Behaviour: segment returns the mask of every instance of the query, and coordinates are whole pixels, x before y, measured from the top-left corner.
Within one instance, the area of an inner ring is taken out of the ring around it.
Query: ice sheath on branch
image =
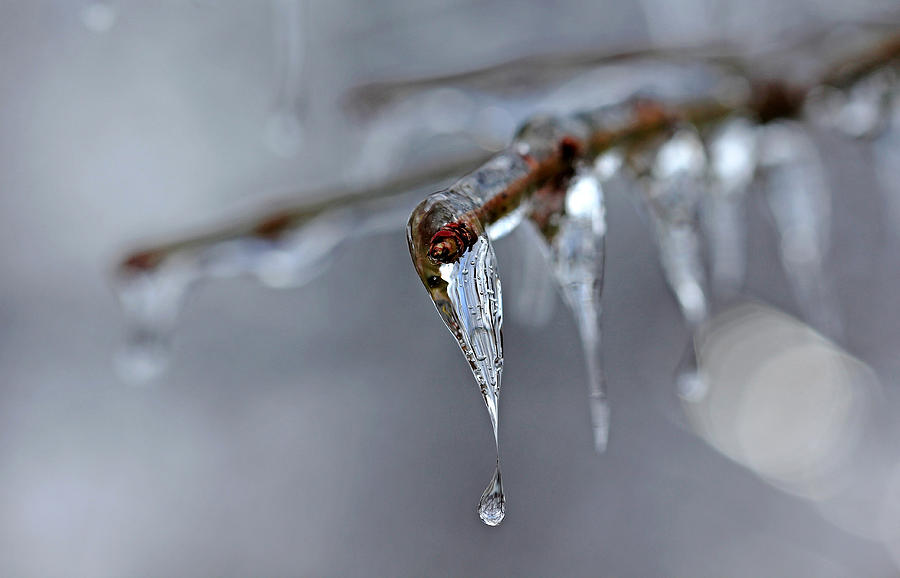
[[[646,182],[642,198],[652,217],[666,277],[690,326],[702,323],[710,307],[697,239],[698,214],[732,214],[756,167],[733,166],[734,159],[757,146],[739,135],[716,144],[729,127],[754,127],[806,116],[840,125],[859,125],[859,92],[868,108],[887,109],[885,91],[895,92],[900,36],[893,36],[872,50],[841,56],[836,64],[822,66],[812,77],[774,74],[762,64],[707,62],[708,78],[674,96],[640,91],[616,105],[559,117],[536,117],[521,128],[512,145],[450,188],[428,196],[410,216],[408,234],[410,249],[418,274],[467,359],[489,410],[497,448],[497,469],[479,504],[479,515],[489,526],[498,524],[506,512],[499,464],[498,405],[502,366],[502,298],[498,267],[491,243],[525,221],[537,231],[565,301],[572,311],[585,348],[595,445],[599,450],[606,446],[609,413],[600,353],[599,305],[603,276],[605,217],[603,201],[607,182],[622,175]],[[296,286],[328,264],[335,250],[362,234],[398,225],[415,200],[401,193],[467,169],[458,164],[402,182],[284,210],[208,234],[135,253],[121,262],[116,275],[121,299],[131,319],[130,348],[139,359],[127,364],[145,377],[157,370],[186,290],[204,278],[249,274],[272,286]],[[709,240],[729,246],[712,251],[741,253],[734,236],[720,227]],[[723,202],[717,209],[700,211],[707,198],[718,195]],[[778,228],[791,231],[793,214],[788,210]],[[767,160],[766,171],[780,164]],[[708,150],[697,152],[698,141]],[[724,278],[740,278],[740,271]]]
[[[872,53],[856,56],[825,72],[819,80],[804,86],[785,81],[736,77],[731,70],[719,82],[691,97],[665,100],[637,95],[620,104],[562,117],[534,119],[520,130],[510,147],[449,188],[430,195],[411,214],[407,230],[410,253],[418,275],[468,361],[489,410],[496,442],[500,377],[502,369],[502,312],[493,311],[501,302],[499,275],[491,244],[527,219],[542,233],[565,299],[575,314],[588,359],[592,418],[596,448],[605,448],[610,420],[599,350],[599,300],[602,283],[605,225],[600,174],[605,180],[625,166],[631,177],[647,180],[644,196],[654,221],[664,274],[691,329],[705,322],[710,309],[699,239],[699,205],[707,192],[709,167],[702,136],[726,134],[745,121],[758,126],[800,117],[808,101],[814,101],[820,91],[849,89],[866,76],[897,59],[900,42],[893,38]],[[452,298],[475,250],[483,255],[481,272],[487,274],[494,290],[486,294],[477,288],[466,300]],[[727,167],[728,159],[717,158],[713,180],[720,189],[749,185],[754,169]],[[691,345],[677,380],[685,397],[702,396],[705,390],[697,368],[696,356]],[[778,224],[783,231],[797,215],[790,209]],[[494,323],[485,323],[484,302],[490,303]],[[813,284],[818,281],[818,269],[812,270]],[[722,84],[739,89],[722,91]]]

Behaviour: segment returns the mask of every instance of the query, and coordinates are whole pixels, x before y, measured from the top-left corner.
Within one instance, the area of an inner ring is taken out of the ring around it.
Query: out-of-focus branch
[[[306,194],[307,201],[285,203],[283,207],[275,209],[253,218],[238,218],[237,222],[229,225],[213,227],[210,231],[135,251],[126,256],[120,263],[118,269],[123,273],[153,271],[174,254],[234,239],[252,237],[268,240],[276,240],[285,233],[298,227],[316,217],[329,211],[356,204],[404,194],[455,176],[475,167],[488,158],[489,153],[483,152],[407,175],[373,187],[354,190],[339,189]]]
[[[900,24],[900,12],[892,11],[878,19],[843,23],[839,26],[819,29],[771,43],[755,53],[750,54],[738,44],[726,41],[711,43],[662,47],[637,46],[618,50],[591,50],[527,56],[505,61],[471,70],[441,75],[374,82],[360,86],[350,91],[344,101],[344,108],[351,114],[364,117],[375,115],[391,104],[425,91],[450,86],[460,89],[505,96],[543,89],[587,71],[601,67],[642,60],[656,60],[668,62],[703,62],[746,74],[759,61],[773,62],[799,48],[806,47],[816,50],[818,46],[832,38],[842,27],[851,24],[870,32],[892,34]]]
[[[570,142],[570,147],[560,146],[555,153],[533,162],[528,175],[511,183],[507,189],[481,206],[474,217],[486,224],[495,222],[513,210],[534,191],[550,183],[566,178],[575,160],[591,160],[612,147],[631,144],[663,134],[679,123],[702,125],[728,116],[741,114],[753,117],[762,122],[799,116],[811,91],[822,86],[844,88],[875,69],[900,59],[900,34],[895,34],[874,47],[826,66],[824,71],[816,81],[797,85],[789,79],[758,80],[739,73],[749,83],[750,89],[727,98],[671,103],[643,99],[633,102],[634,109],[628,122],[611,128],[605,127],[592,133],[586,140]],[[316,199],[276,210],[268,214],[187,238],[135,252],[121,262],[120,271],[152,271],[170,256],[178,252],[243,237],[254,237],[271,240],[328,211],[412,190],[464,173],[487,159],[487,152],[426,170],[376,187],[354,191],[332,191],[304,197]],[[639,57],[674,57],[705,52],[698,49],[683,49],[668,53],[655,50],[620,53],[601,58],[586,56],[572,58],[571,63],[584,66]],[[508,68],[525,70],[530,66],[546,66],[547,62],[540,59],[524,59],[511,65],[505,65],[443,79],[480,81],[508,73]],[[428,79],[421,83],[437,83],[442,79]],[[733,58],[726,54],[721,61]]]

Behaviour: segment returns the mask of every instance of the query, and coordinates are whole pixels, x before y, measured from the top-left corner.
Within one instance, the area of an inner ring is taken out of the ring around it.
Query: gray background
[[[473,509],[493,466],[488,419],[462,358],[414,276],[401,231],[375,237],[340,256],[325,274],[304,288],[277,293],[244,279],[205,285],[189,299],[177,337],[174,364],[163,380],[148,388],[125,387],[110,364],[123,328],[107,276],[114,260],[135,243],[207,225],[270,196],[344,180],[353,165],[359,130],[335,104],[347,88],[365,80],[451,71],[548,50],[709,39],[733,32],[755,42],[850,12],[843,3],[690,3],[566,2],[311,2],[305,131],[301,151],[288,159],[272,154],[261,138],[276,86],[270,5],[260,3],[117,3],[113,28],[99,35],[83,27],[79,2],[8,2],[0,10],[0,576],[509,576],[897,576],[888,545],[860,537],[824,517],[813,502],[781,492],[714,450],[680,424],[670,376],[688,337],[658,271],[648,228],[628,201],[610,199],[605,331],[614,425],[609,452],[597,457],[591,449],[582,360],[573,324],[560,305],[548,327],[536,329],[507,314],[500,440],[509,502],[507,520],[498,528],[483,527]],[[836,198],[834,247],[830,264],[847,330],[844,346],[875,369],[890,397],[899,375],[898,236],[884,221],[884,200],[873,179],[864,145],[822,139]],[[791,313],[796,311],[777,260],[771,224],[754,200],[749,292]],[[497,243],[501,263],[511,262],[515,239]],[[504,285],[508,304],[518,292],[513,271]]]

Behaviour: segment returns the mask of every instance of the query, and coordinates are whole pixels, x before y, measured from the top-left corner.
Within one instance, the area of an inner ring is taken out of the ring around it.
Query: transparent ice
[[[742,288],[746,267],[746,207],[747,193],[755,174],[757,163],[757,128],[752,122],[744,118],[736,118],[727,121],[715,129],[708,141],[709,167],[709,194],[702,199],[701,218],[709,252],[710,278],[713,294],[717,297],[731,297]]]
[[[709,310],[699,234],[698,211],[699,203],[706,190],[707,159],[702,142],[694,129],[685,128],[678,131],[663,143],[657,150],[649,177],[646,181],[647,198],[657,237],[662,267],[667,281],[675,295],[684,317],[693,328],[704,321]]]
[[[698,215],[700,201],[706,195],[708,162],[701,138],[693,128],[684,126],[655,148],[649,170],[643,177],[646,200],[654,226],[661,264],[666,281],[675,296],[691,335],[676,372],[675,381],[680,395],[690,398],[701,397],[705,387],[699,373],[692,333],[707,319],[709,308]]]
[[[547,239],[550,264],[564,300],[574,315],[584,352],[588,378],[589,406],[592,422],[595,449],[599,452],[605,451],[609,433],[609,408],[602,359],[600,317],[601,313],[600,300],[603,283],[606,226],[604,196],[602,182],[614,171],[604,173],[591,167],[581,167],[565,191],[565,208],[554,233]],[[608,159],[601,158],[597,165],[608,166]]]
[[[121,267],[114,279],[113,286],[126,318],[126,339],[116,358],[116,370],[126,382],[140,384],[157,378],[169,367],[173,337],[183,305],[192,288],[204,280],[251,276],[270,288],[292,288],[301,286],[315,278],[331,264],[341,249],[356,240],[392,229],[407,215],[416,197],[407,194],[330,211],[296,222],[275,238],[268,238],[249,231],[224,235],[220,238],[200,239],[168,251],[161,262],[148,269]]]
[[[183,259],[175,259],[169,264],[151,273],[146,272],[122,273],[115,279],[115,289],[126,318],[126,338],[115,359],[116,368],[121,378],[129,384],[140,385],[156,378],[167,369],[170,361],[172,335],[189,288],[196,278],[196,271],[191,262]]]
[[[489,414],[493,431],[497,458],[495,472],[479,502],[478,515],[486,525],[495,526],[503,520],[505,513],[505,499],[501,477],[498,430],[499,409],[498,405],[503,364],[502,337],[502,295],[495,254],[488,237],[483,233],[456,263],[441,265],[440,270],[441,277],[447,284],[447,294],[450,304],[449,312],[437,305],[442,317],[457,341],[470,366],[483,398]]]

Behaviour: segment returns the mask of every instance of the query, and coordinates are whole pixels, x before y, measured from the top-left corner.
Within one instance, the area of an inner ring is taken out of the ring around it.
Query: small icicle
[[[617,171],[615,160],[619,158],[617,152],[612,152],[598,160],[597,165],[601,170],[580,166],[564,192],[564,212],[552,226],[542,228],[548,244],[549,261],[564,300],[574,316],[582,344],[588,378],[589,407],[591,416],[595,449],[599,452],[605,451],[608,442],[610,409],[608,403],[602,356],[600,318],[601,313],[600,298],[602,293],[606,229],[604,195],[601,183]]]
[[[714,294],[720,298],[732,296],[742,288],[746,269],[746,235],[745,208],[748,189],[753,180],[757,164],[757,127],[747,119],[737,118],[727,121],[714,132],[709,142],[709,193],[701,200],[701,219],[709,248],[711,284]]]
[[[780,239],[780,254],[783,267],[792,287],[796,300],[809,321],[832,338],[840,339],[842,326],[828,280],[823,270],[825,255],[829,245],[831,200],[822,163],[815,145],[803,127],[793,121],[768,124],[762,134],[761,161],[766,187],[766,196]]]
[[[675,295],[684,317],[693,328],[705,320],[709,310],[699,234],[698,205],[706,190],[705,177],[707,162],[701,139],[693,129],[681,129],[662,144],[656,152],[650,175],[646,182],[650,211],[656,230],[661,262],[667,282]]]
[[[693,344],[693,333],[708,317],[709,305],[699,228],[698,204],[706,193],[707,159],[703,145],[696,131],[691,128],[682,128],[667,139],[656,151],[649,173],[645,178],[648,205],[655,228],[660,260],[667,283],[674,294],[691,333],[684,355],[676,370],[675,383],[681,395],[687,390],[705,391],[699,371]]]
[[[188,263],[174,263],[150,270],[122,269],[115,281],[115,289],[126,318],[126,339],[116,357],[116,369],[122,379],[131,384],[140,385],[158,378],[169,366],[171,354],[171,340],[186,293],[195,278],[195,270]]]

